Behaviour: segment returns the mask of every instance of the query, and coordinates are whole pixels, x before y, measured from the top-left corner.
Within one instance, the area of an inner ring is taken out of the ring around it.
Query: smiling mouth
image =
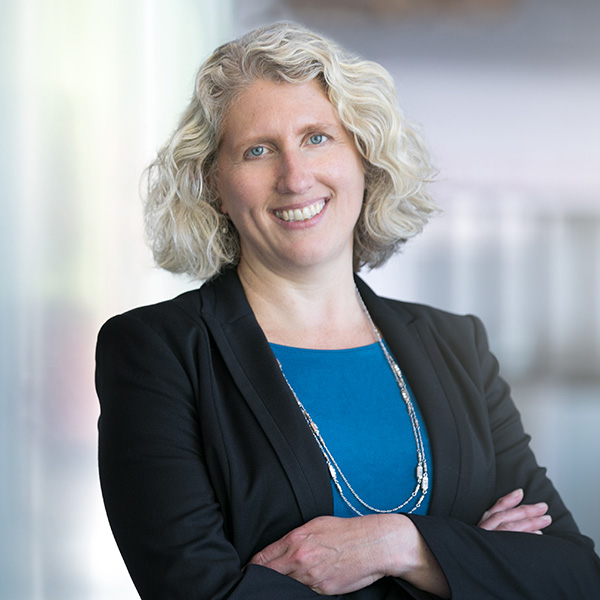
[[[323,201],[316,202],[301,209],[294,209],[278,211],[274,211],[274,214],[280,219],[287,222],[298,222],[310,220],[319,214],[323,209],[325,207],[326,201],[322,200]]]

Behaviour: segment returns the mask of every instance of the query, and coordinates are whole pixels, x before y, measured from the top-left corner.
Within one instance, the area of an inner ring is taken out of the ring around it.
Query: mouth
[[[300,209],[299,208],[279,211],[277,210],[274,211],[275,216],[280,219],[287,222],[300,222],[309,220],[320,214],[326,204],[326,200],[321,200]]]

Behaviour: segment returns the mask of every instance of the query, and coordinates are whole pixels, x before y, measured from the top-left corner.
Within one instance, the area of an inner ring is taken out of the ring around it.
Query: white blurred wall
[[[195,69],[216,45],[231,37],[232,9],[228,0],[6,0],[0,3],[0,178],[2,186],[0,229],[0,519],[0,597],[7,600],[101,600],[137,597],[112,540],[101,502],[96,467],[96,423],[98,407],[93,385],[95,336],[102,322],[114,313],[172,295],[191,285],[155,270],[142,239],[138,182],[142,170],[173,128],[191,93]]]

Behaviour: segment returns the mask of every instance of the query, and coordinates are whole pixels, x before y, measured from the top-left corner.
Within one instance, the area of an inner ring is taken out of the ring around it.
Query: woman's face
[[[264,267],[284,275],[293,271],[326,266],[352,268],[353,231],[361,210],[364,188],[364,175],[361,158],[352,138],[340,122],[334,109],[320,85],[314,81],[302,84],[280,83],[257,80],[235,101],[227,112],[218,153],[217,168],[217,185],[224,213],[230,217],[240,235],[241,247],[240,266]]]

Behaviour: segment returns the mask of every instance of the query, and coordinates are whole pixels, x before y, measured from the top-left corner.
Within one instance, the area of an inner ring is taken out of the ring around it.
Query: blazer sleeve
[[[507,384],[499,377],[497,361],[489,351],[485,330],[478,319],[471,317],[480,371],[473,378],[480,388],[486,404],[484,411],[489,422],[486,426],[491,434],[495,453],[496,487],[493,498],[497,499],[517,487],[522,487],[525,492],[524,503],[548,502],[553,522],[541,535],[507,532],[490,532],[448,516],[410,516],[437,559],[450,585],[453,600],[516,598],[520,600],[545,600],[549,598],[576,600],[592,600],[600,598],[600,562],[594,551],[592,541],[580,534],[573,519],[542,468],[538,466],[529,445],[529,438],[524,432],[518,412],[512,401]]]
[[[100,331],[97,346],[96,386],[101,406],[99,422],[99,464],[102,492],[111,528],[135,586],[143,600],[272,599],[308,600],[319,596],[295,580],[260,566],[244,568],[236,551],[224,533],[224,519],[212,488],[205,464],[196,405],[192,346],[197,346],[197,340],[188,342],[189,348],[183,348],[132,313],[113,318]]]

